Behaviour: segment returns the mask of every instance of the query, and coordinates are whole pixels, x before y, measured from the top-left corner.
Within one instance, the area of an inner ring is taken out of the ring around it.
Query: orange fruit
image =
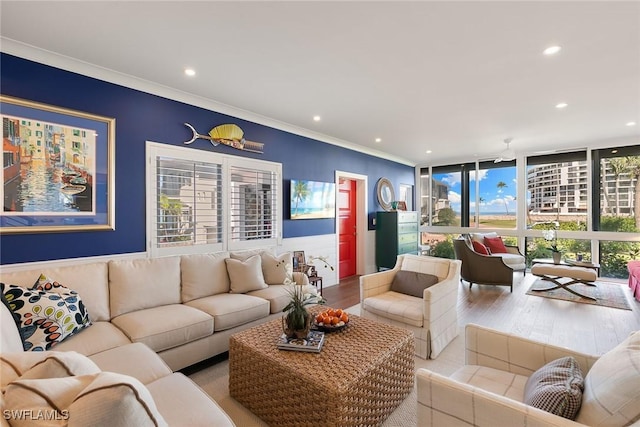
[[[334,315],[338,317],[341,317],[342,313],[343,315],[343,310],[341,309],[337,309],[334,311]]]
[[[322,322],[322,314],[318,314],[316,317],[316,322],[318,323]]]
[[[332,317],[331,320],[331,324],[333,325],[337,325],[340,321],[341,320],[337,317]]]
[[[329,318],[326,314],[322,316],[322,323],[325,325],[329,325],[331,321],[331,320],[330,316]]]
[[[327,315],[331,317],[333,317],[335,315],[335,311],[332,309],[328,309],[327,311]]]
[[[340,315],[340,320],[346,323],[348,322],[349,318],[346,312],[343,312],[341,316]]]

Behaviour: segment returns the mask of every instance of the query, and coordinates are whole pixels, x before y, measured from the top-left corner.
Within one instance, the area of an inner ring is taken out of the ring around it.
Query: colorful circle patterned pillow
[[[15,285],[0,284],[4,296],[12,312],[16,314],[19,321],[24,349],[30,351],[43,351],[52,349],[59,342],[91,325],[89,315],[78,293],[42,275],[32,288],[27,288]]]

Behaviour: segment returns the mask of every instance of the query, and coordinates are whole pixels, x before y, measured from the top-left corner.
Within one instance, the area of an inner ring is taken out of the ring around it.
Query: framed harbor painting
[[[0,107],[3,137],[3,171],[1,191],[4,204],[0,219],[0,234],[103,230],[115,229],[114,186],[115,119],[0,95]]]

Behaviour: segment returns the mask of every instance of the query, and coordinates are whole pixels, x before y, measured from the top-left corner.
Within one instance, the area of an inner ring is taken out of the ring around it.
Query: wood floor
[[[632,307],[631,311],[526,295],[527,291],[536,278],[530,274],[515,273],[513,294],[506,287],[474,285],[470,290],[466,281],[459,285],[458,316],[459,324],[475,323],[540,341],[570,348],[587,353],[597,355],[604,353],[626,338],[630,332],[640,329],[640,302],[632,298],[627,283],[617,283],[624,289],[627,299]],[[359,303],[359,276],[354,276],[341,280],[339,285],[324,288],[323,295],[330,307],[345,308]]]

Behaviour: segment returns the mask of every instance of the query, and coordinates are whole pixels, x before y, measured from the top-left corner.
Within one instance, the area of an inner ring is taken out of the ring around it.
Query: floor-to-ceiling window
[[[558,246],[564,258],[589,260],[602,264],[601,274],[606,277],[626,277],[626,263],[631,259],[640,259],[640,145],[593,150],[582,149],[572,152],[522,157],[516,168],[516,162],[480,162],[420,168],[421,219],[422,243],[435,248],[461,233],[483,229],[493,230],[522,244],[521,249],[526,252],[528,263],[535,258],[550,258],[550,242],[544,239],[543,230],[556,230]],[[523,176],[525,182],[518,182],[517,176]],[[519,216],[518,207],[524,210]]]

